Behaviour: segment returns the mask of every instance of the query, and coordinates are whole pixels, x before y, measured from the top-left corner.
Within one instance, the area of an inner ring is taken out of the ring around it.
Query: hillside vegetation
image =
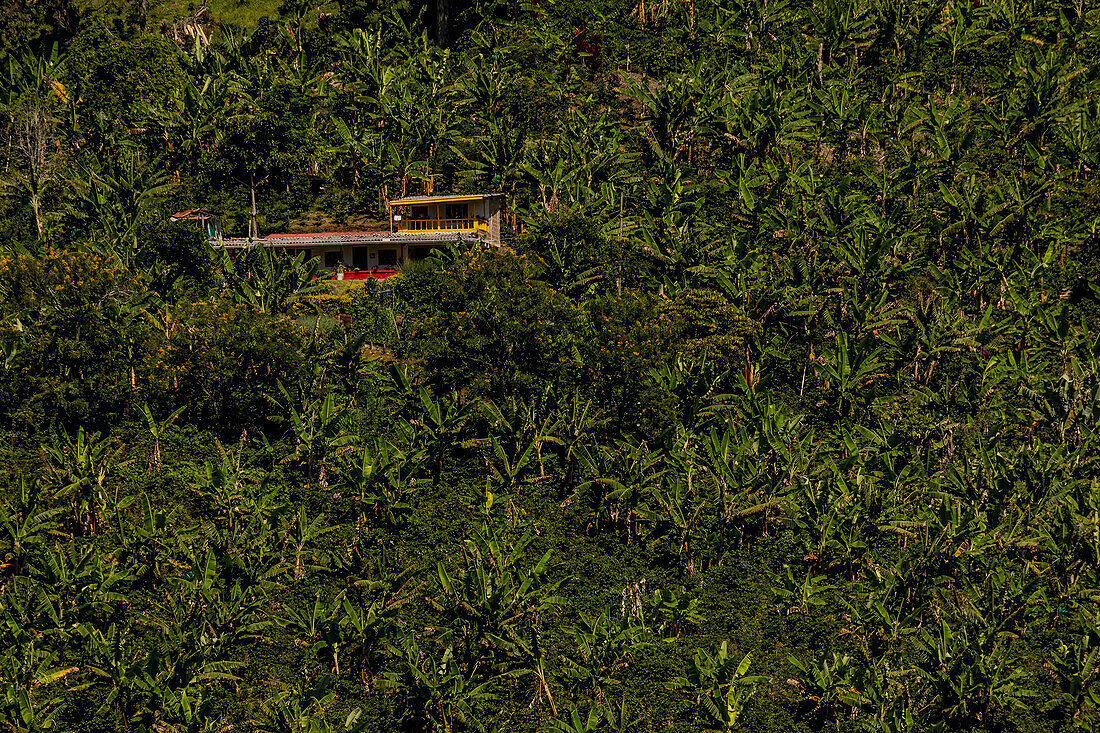
[[[1100,728],[1100,319],[1097,248],[1100,217],[1100,7],[1073,0],[707,0],[382,3],[342,0],[322,8],[293,0],[239,22],[221,5],[200,37],[179,32],[180,4],[38,2],[16,6],[0,22],[0,83],[6,135],[0,245],[0,729],[16,731],[501,731],[1088,731]],[[244,235],[254,192],[262,233],[386,220],[385,200],[430,190],[508,194],[503,250],[447,244],[388,280],[356,285],[319,278],[318,263],[259,247],[231,260],[170,213],[202,205],[222,217],[227,235]]]

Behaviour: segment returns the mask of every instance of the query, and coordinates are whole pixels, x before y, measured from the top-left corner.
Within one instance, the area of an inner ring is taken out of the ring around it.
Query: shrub
[[[140,309],[146,287],[133,275],[112,265],[107,258],[87,252],[54,250],[37,257],[22,255],[0,258],[0,342],[5,347],[4,378],[0,380],[0,420],[20,425],[31,433],[56,428],[74,429],[77,425],[94,426],[109,424],[124,411],[136,386],[135,365],[141,361],[148,330]]]
[[[303,337],[293,321],[286,317],[261,313],[252,308],[221,301],[182,302],[170,315],[165,331],[157,335],[155,346],[149,350],[143,368],[152,394],[167,405],[189,405],[189,420],[198,424],[231,432],[263,426],[269,411],[267,396],[277,394],[277,381],[291,384],[307,373]]]

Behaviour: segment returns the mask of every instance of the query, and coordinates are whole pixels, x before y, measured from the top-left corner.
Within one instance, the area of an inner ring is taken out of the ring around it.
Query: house
[[[466,195],[419,196],[406,197],[389,202],[390,229],[386,230],[366,231],[271,234],[259,240],[218,238],[218,245],[230,250],[247,248],[259,243],[264,246],[282,248],[295,255],[302,253],[320,259],[324,270],[337,270],[343,279],[383,278],[394,274],[404,262],[426,258],[433,248],[453,241],[481,242],[491,246],[500,246],[503,194],[472,194]]]

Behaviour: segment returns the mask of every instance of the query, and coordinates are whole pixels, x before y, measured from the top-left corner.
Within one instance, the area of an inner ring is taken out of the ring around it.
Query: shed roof
[[[171,215],[170,220],[187,220],[213,218],[213,215],[207,210],[203,208],[199,208],[195,209],[185,210]]]

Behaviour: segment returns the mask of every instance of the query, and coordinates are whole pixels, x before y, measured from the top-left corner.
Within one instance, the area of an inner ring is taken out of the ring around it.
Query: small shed
[[[206,209],[198,208],[175,213],[170,218],[171,222],[187,221],[196,223],[209,241],[220,241],[223,236],[221,223],[219,218]]]

